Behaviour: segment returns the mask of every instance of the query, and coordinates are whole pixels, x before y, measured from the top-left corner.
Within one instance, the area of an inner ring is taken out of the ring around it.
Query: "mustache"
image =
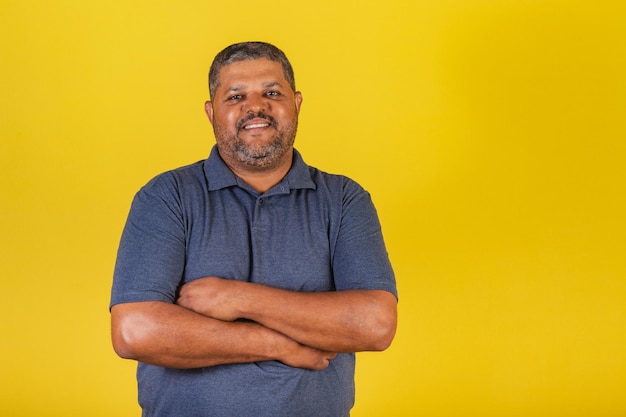
[[[253,113],[255,112],[251,112],[244,118],[239,120],[236,125],[237,130],[240,130],[242,128],[243,124],[253,119],[257,118],[267,120],[273,128],[277,128],[278,125],[276,119],[269,115],[264,114],[266,113],[261,112]]]

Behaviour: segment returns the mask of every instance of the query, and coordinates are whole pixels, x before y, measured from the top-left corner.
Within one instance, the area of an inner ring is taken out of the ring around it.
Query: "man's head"
[[[225,49],[217,55],[210,70],[211,100],[205,104],[205,110],[209,119],[212,123],[220,156],[233,171],[265,173],[283,171],[291,165],[292,152],[298,123],[298,116],[302,99],[300,92],[296,92],[292,68],[284,54],[277,48],[266,43],[254,42],[233,45]]]
[[[216,55],[210,68],[209,75],[209,91],[211,100],[213,100],[215,92],[220,84],[219,73],[223,67],[235,62],[247,60],[264,59],[280,63],[283,69],[285,78],[294,92],[296,92],[294,72],[290,63],[283,51],[273,45],[263,42],[243,42],[228,46]]]

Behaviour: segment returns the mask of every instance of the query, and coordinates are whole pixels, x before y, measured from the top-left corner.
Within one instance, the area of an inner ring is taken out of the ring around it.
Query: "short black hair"
[[[212,101],[215,93],[220,84],[219,73],[222,68],[232,63],[240,61],[249,60],[260,59],[264,58],[281,64],[282,66],[285,78],[294,92],[296,91],[295,86],[295,79],[293,69],[289,61],[283,51],[271,44],[264,42],[244,42],[231,45],[219,52],[214,59],[209,71],[209,94]]]

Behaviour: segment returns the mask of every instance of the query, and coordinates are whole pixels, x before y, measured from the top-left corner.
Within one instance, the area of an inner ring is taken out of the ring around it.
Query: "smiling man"
[[[208,159],[157,176],[136,194],[120,244],[111,296],[112,344],[120,356],[138,361],[139,400],[144,416],[348,417],[354,402],[355,351],[384,351],[395,335],[397,295],[393,271],[389,262],[376,212],[368,193],[347,177],[328,174],[307,165],[293,147],[303,95],[296,90],[292,66],[280,49],[263,42],[248,42],[229,46],[216,56],[209,73],[210,100],[204,105],[217,141]]]
[[[283,74],[282,64],[265,58],[237,61],[222,68],[219,73],[219,87],[212,94],[212,101],[206,103],[205,110],[213,126],[218,148],[223,160],[234,173],[245,180],[260,179],[268,187],[276,184],[287,172],[291,165],[299,111],[302,101],[302,94],[294,90]],[[255,172],[251,179],[249,171]]]

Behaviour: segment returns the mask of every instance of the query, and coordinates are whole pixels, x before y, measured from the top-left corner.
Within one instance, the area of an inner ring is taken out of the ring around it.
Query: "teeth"
[[[253,124],[245,126],[244,129],[249,129],[265,127],[269,126],[269,124],[267,123],[259,123],[257,124]]]

